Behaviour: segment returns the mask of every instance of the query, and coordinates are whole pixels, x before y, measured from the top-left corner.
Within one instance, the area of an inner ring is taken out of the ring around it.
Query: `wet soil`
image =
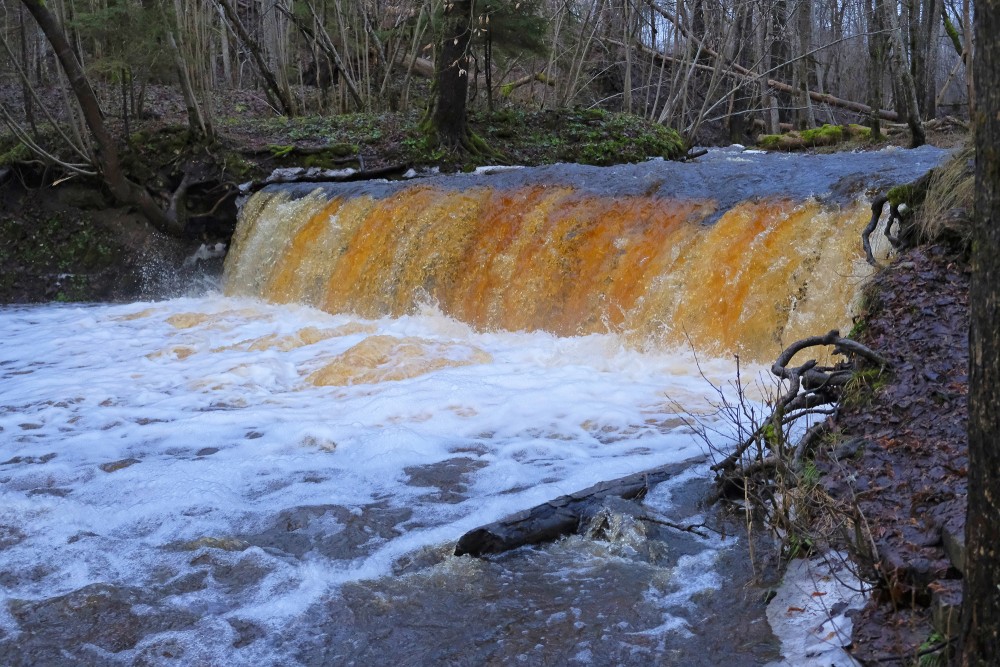
[[[891,360],[894,371],[852,395],[842,406],[835,424],[837,447],[820,459],[825,489],[846,506],[859,508],[871,529],[873,554],[859,554],[860,568],[879,583],[866,608],[855,617],[853,655],[864,664],[917,664],[920,651],[939,644],[957,630],[964,545],[967,459],[968,267],[964,260],[944,247],[920,247],[904,254],[876,276],[868,293],[868,308],[859,324],[862,341]]]

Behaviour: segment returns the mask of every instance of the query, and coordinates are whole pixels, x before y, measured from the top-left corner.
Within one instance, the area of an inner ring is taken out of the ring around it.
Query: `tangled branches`
[[[833,330],[822,336],[814,336],[795,342],[783,351],[771,367],[771,373],[787,384],[787,388],[776,400],[770,417],[765,420],[730,454],[710,468],[720,474],[720,482],[724,485],[744,478],[754,471],[790,464],[794,468],[801,466],[803,458],[821,432],[821,426],[812,427],[792,450],[781,435],[787,426],[807,415],[832,414],[844,388],[865,365],[887,370],[892,364],[876,352],[856,341],[841,337],[839,331]],[[814,359],[795,367],[789,364],[800,351],[819,346],[833,346],[833,354],[846,357],[846,361],[830,366],[822,366]],[[745,455],[756,444],[758,452],[770,452],[751,461]]]

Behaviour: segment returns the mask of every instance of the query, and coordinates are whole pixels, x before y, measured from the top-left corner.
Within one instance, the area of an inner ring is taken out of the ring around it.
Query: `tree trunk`
[[[220,6],[233,29],[241,41],[248,50],[253,58],[259,73],[265,83],[268,94],[273,97],[280,107],[284,115],[294,116],[296,111],[293,101],[289,96],[286,89],[279,85],[274,74],[264,58],[260,44],[250,36],[239,17],[235,9],[229,0],[218,0]]]
[[[690,459],[684,462],[672,464],[609,481],[558,498],[465,533],[458,541],[454,552],[456,556],[470,555],[476,557],[504,552],[524,546],[549,542],[563,536],[574,534],[602,509],[602,502],[610,498],[621,498],[627,500],[641,499],[650,489],[688,469],[703,459]]]
[[[468,132],[466,114],[469,78],[468,69],[468,54],[471,37],[471,2],[466,0],[454,4],[445,12],[445,28],[440,51],[436,59],[434,100],[429,115],[429,125],[427,129],[434,141],[443,146],[454,149],[466,146],[468,142]]]
[[[972,276],[970,294],[969,422],[968,503],[966,527],[967,556],[963,592],[961,664],[969,666],[994,665],[1000,652],[1000,545],[995,534],[1000,522],[1000,361],[1000,89],[995,85],[1000,69],[1000,0],[980,0],[975,7],[975,48],[974,59],[977,111],[975,116],[976,164],[976,196],[972,251]]]
[[[888,39],[884,33],[885,22],[883,14],[880,10],[880,0],[867,0],[866,7],[869,28],[868,45],[869,56],[868,63],[868,104],[874,110],[881,109],[884,101],[883,91],[884,71],[888,46]],[[872,113],[869,122],[872,140],[877,142],[882,140],[881,117],[876,113]]]
[[[925,135],[920,113],[916,87],[905,58],[905,52],[899,20],[894,3],[888,3],[882,0],[877,3],[881,4],[886,18],[886,24],[890,32],[891,48],[891,55],[894,71],[898,77],[897,81],[901,100],[905,109],[905,114],[911,133],[911,148],[919,147],[925,143]]]
[[[974,39],[969,38],[972,34],[972,13],[971,0],[962,0],[963,14],[962,19],[963,23],[964,47],[964,53],[963,58],[966,64],[965,70],[966,74],[966,84],[968,93],[968,111],[970,120],[975,117],[976,101],[976,85],[974,72],[975,68],[969,65],[975,60],[975,46]]]
[[[799,90],[797,97],[797,125],[800,130],[814,127],[816,123],[809,93],[810,86],[811,57],[806,55],[812,50],[813,9],[811,2],[800,2],[795,9],[797,20],[796,31],[798,38],[798,50],[801,57],[796,62],[795,67]]]
[[[730,141],[734,143],[744,143],[749,133],[750,93],[738,88],[732,91],[726,123]],[[745,5],[741,4],[736,11],[734,30],[734,64],[744,66],[750,65],[752,55],[751,50],[751,43],[753,30],[751,16],[752,10]]]
[[[145,188],[130,181],[123,171],[116,145],[104,123],[99,103],[93,90],[63,31],[42,0],[22,0],[23,4],[36,21],[52,47],[67,77],[70,86],[79,104],[85,121],[97,145],[97,153],[94,159],[111,193],[119,202],[135,206],[154,226],[168,234],[177,235],[183,231],[183,223],[176,218],[168,217]]]

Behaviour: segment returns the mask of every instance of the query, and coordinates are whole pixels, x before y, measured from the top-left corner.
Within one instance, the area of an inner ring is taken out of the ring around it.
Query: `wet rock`
[[[243,535],[239,537],[256,546],[300,557],[311,550],[327,557],[337,559],[352,559],[371,552],[381,543],[402,533],[397,527],[411,518],[413,511],[407,508],[393,507],[385,503],[373,503],[354,510],[348,507],[333,505],[303,506],[282,511],[269,529],[259,533]]]
[[[933,591],[931,605],[933,621],[935,629],[943,638],[948,639],[956,638],[959,634],[962,597],[962,581],[953,579],[936,582],[932,585]]]
[[[172,545],[172,548],[179,550],[193,551],[204,548],[216,549],[233,552],[246,550],[251,546],[248,542],[234,538],[219,538],[207,536],[193,540]]]
[[[29,583],[38,583],[55,571],[50,565],[42,564],[36,564],[28,567],[19,566],[7,569],[0,569],[0,587],[11,588]]]
[[[92,644],[112,653],[116,653],[134,647],[141,636],[139,616],[131,610],[139,598],[135,590],[103,584],[92,584],[65,595],[39,601],[13,600],[9,606],[11,614],[17,621],[21,629],[28,633],[32,640],[67,645]]]
[[[64,487],[41,487],[43,488],[38,488],[28,491],[28,496],[47,495],[57,497],[65,497],[72,493],[72,489]]]
[[[15,526],[0,524],[0,552],[18,544],[28,537],[21,529]]]
[[[100,465],[99,468],[106,473],[111,473],[131,466],[140,462],[139,459],[132,458],[128,458],[112,462],[105,463]]]
[[[207,447],[200,449],[196,452],[196,456],[208,456],[216,453],[220,450],[214,447]]]
[[[437,490],[429,494],[423,498],[436,502],[457,503],[466,499],[467,486],[468,478],[476,471],[486,466],[485,462],[463,457],[457,458],[434,464],[407,467],[403,470],[409,477],[407,481],[408,485],[418,487],[431,487]]]
[[[185,648],[183,644],[174,638],[166,638],[155,641],[140,651],[133,662],[131,667],[160,667],[165,664],[176,664],[180,665],[189,664],[185,660]]]
[[[49,453],[38,457],[32,456],[16,456],[0,464],[1,465],[28,464],[43,464],[55,458],[57,454],[53,453]]]
[[[251,644],[267,635],[266,630],[260,626],[252,622],[246,620],[235,618],[231,618],[227,620],[238,636],[236,638],[232,644],[234,648],[241,648]]]
[[[209,572],[203,570],[198,571],[178,576],[165,584],[154,589],[159,596],[167,596],[182,595],[201,590],[207,588],[206,580]]]
[[[17,639],[18,654],[8,647],[0,645],[0,658],[5,652],[19,657],[10,664],[55,665],[107,665],[107,659],[93,660],[94,647],[114,654],[134,648],[144,636],[189,627],[197,621],[197,617],[190,613],[173,609],[160,610],[150,606],[153,600],[144,599],[142,589],[96,583],[57,597],[40,600],[11,600],[9,610],[22,633]],[[57,656],[53,661],[47,656]]]

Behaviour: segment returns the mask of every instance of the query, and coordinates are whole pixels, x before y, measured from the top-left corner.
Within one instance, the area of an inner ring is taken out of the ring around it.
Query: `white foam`
[[[290,622],[338,583],[388,575],[397,559],[420,549],[454,542],[464,531],[597,482],[705,453],[706,444],[678,419],[676,401],[696,412],[708,412],[714,394],[702,374],[722,385],[735,371],[727,361],[702,360],[699,368],[687,353],[631,351],[615,336],[560,338],[544,333],[481,333],[434,312],[364,323],[368,332],[347,333],[297,348],[249,350],[250,342],[269,336],[289,336],[309,327],[332,329],[360,321],[305,308],[210,296],[150,304],[0,308],[0,482],[1,524],[24,537],[4,550],[4,570],[19,573],[43,560],[47,571],[18,579],[0,591],[0,610],[13,598],[50,598],[98,582],[144,587],[166,566],[179,575],[192,570],[192,553],[177,546],[205,538],[246,540],[250,548],[232,551],[195,546],[224,562],[254,564],[263,574],[250,589],[186,593],[182,603],[274,623]],[[440,368],[405,380],[318,387],[306,382],[307,375],[371,335],[411,337],[483,350],[493,362]],[[349,514],[325,519],[321,529],[333,539],[350,531],[343,521],[361,520],[372,535],[366,541],[297,553],[253,542],[273,526],[282,512],[315,506],[340,507]],[[440,501],[433,487],[408,484],[415,468],[448,461],[469,468],[458,491],[465,499]],[[387,534],[365,512],[404,511]],[[697,591],[718,583],[691,579]],[[0,613],[0,624],[12,629],[10,616]]]

